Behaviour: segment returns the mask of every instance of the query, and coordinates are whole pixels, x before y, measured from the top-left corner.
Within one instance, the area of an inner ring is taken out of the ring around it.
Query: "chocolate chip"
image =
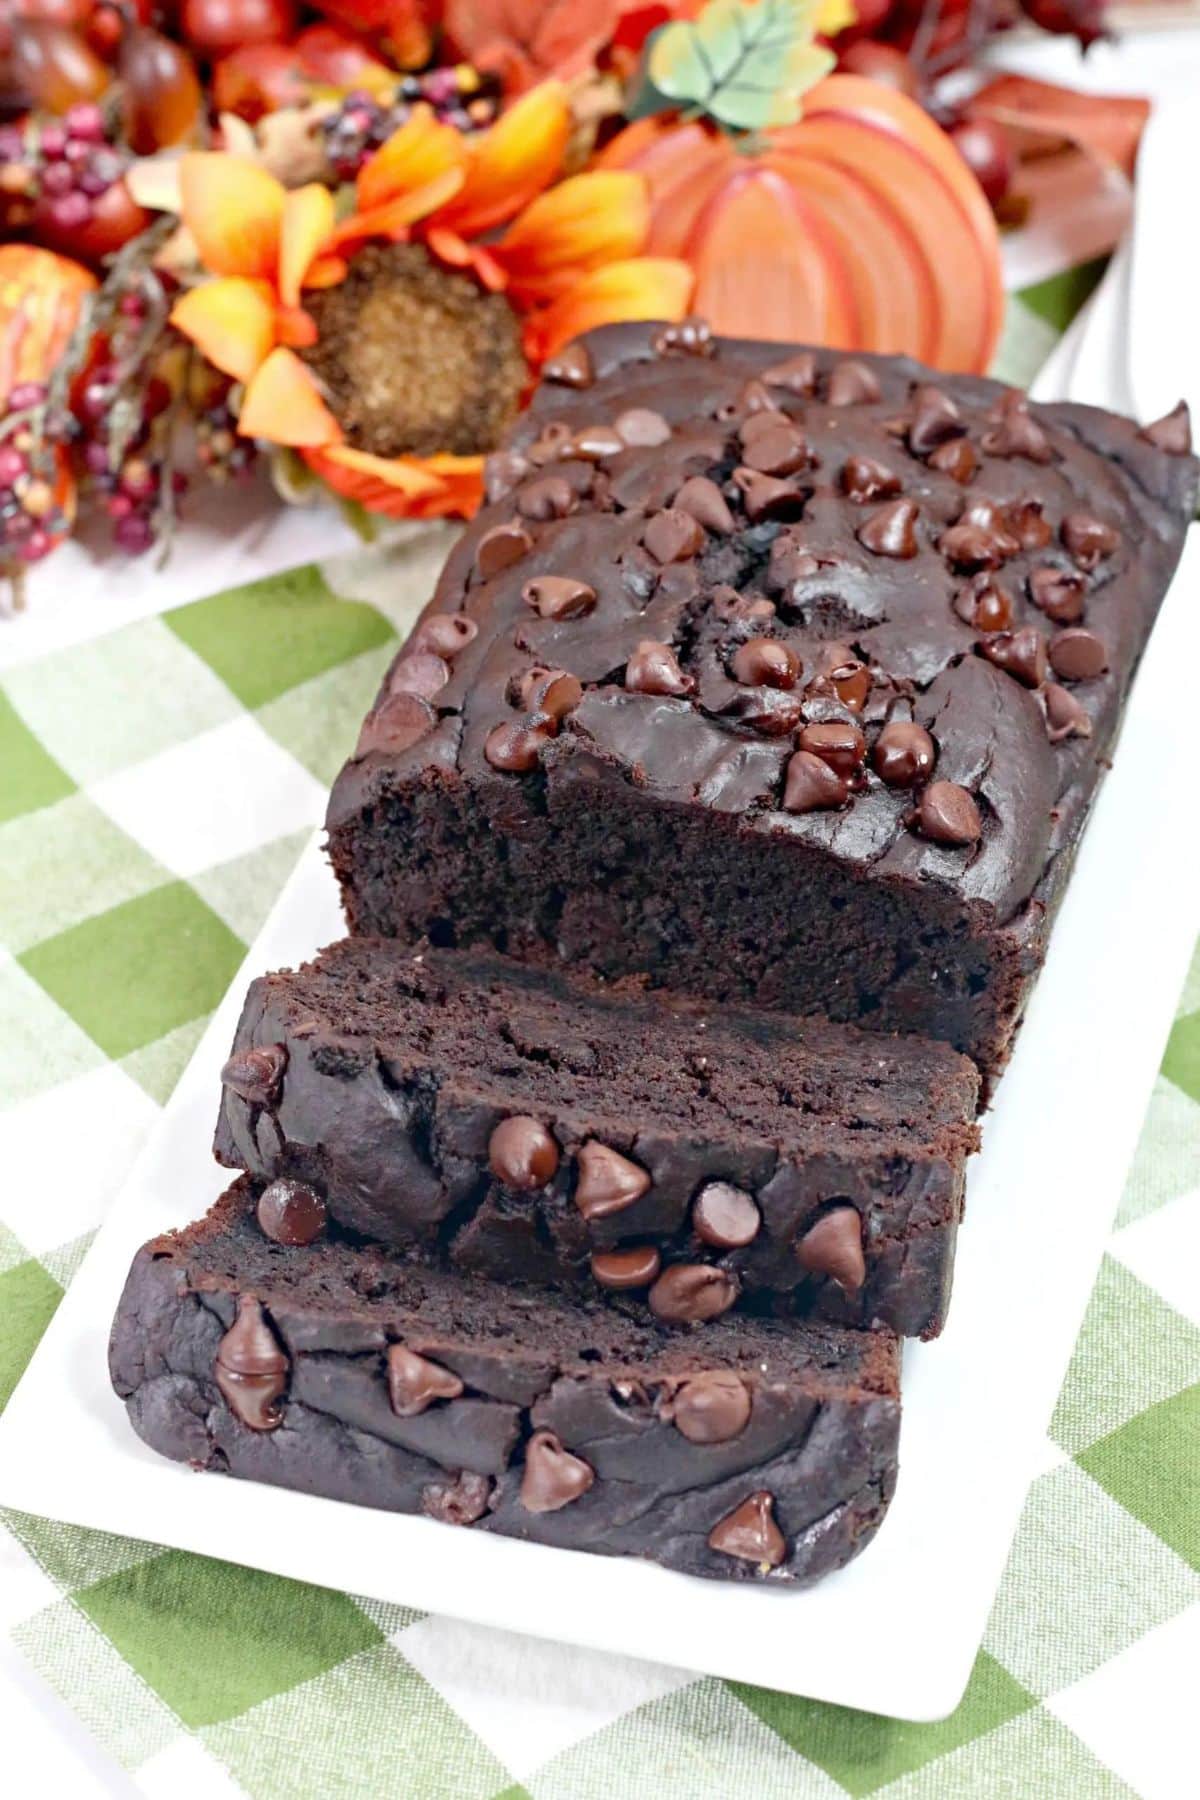
[[[1017,390],[1008,390],[990,414],[992,425],[982,438],[982,446],[986,454],[1001,458],[1021,457],[1039,464],[1049,463],[1054,456],[1047,434],[1031,415],[1027,397]]]
[[[520,1501],[527,1511],[538,1514],[556,1511],[577,1500],[593,1486],[596,1473],[587,1462],[567,1451],[554,1433],[545,1429],[534,1432],[526,1447],[525,1464],[520,1487]]]
[[[582,460],[596,462],[621,453],[625,447],[623,441],[613,428],[604,423],[581,428],[572,435],[569,447],[572,455]]]
[[[576,1206],[586,1220],[601,1219],[626,1209],[650,1189],[651,1179],[647,1171],[609,1146],[594,1140],[583,1143],[578,1153],[578,1174],[574,1198]]]
[[[881,392],[878,380],[873,370],[865,363],[855,360],[846,360],[836,364],[830,373],[827,392],[828,404],[838,407],[874,402],[880,400]]]
[[[689,315],[681,320],[667,324],[656,333],[652,341],[652,348],[658,356],[677,354],[699,356],[712,356],[716,348],[708,320],[698,315]]]
[[[667,508],[652,516],[642,530],[642,543],[661,566],[695,557],[704,547],[706,539],[703,527],[691,513],[678,508]]]
[[[827,641],[821,646],[816,674],[809,692],[830,692],[851,711],[862,712],[872,685],[871,670],[844,644]]]
[[[776,639],[761,637],[750,639],[738,647],[731,660],[730,667],[734,680],[746,685],[763,685],[786,690],[794,687],[802,669],[800,661],[790,647]]]
[[[1048,736],[1052,744],[1073,736],[1091,737],[1093,728],[1091,716],[1078,698],[1061,685],[1050,681],[1043,690]]]
[[[802,431],[783,415],[758,414],[754,417],[770,421],[752,432],[742,430],[743,462],[748,467],[774,476],[784,476],[806,467],[810,459],[807,442]]]
[[[491,1132],[488,1148],[489,1168],[499,1181],[515,1190],[531,1190],[543,1187],[553,1178],[559,1166],[560,1157],[559,1146],[548,1128],[539,1120],[527,1115],[513,1115],[499,1122]]]
[[[926,456],[946,442],[964,435],[966,429],[958,407],[950,397],[936,386],[925,384],[917,386],[912,396],[913,414],[906,434],[908,446],[913,455],[920,457]]]
[[[282,1043],[235,1051],[224,1065],[220,1078],[223,1086],[230,1089],[249,1105],[272,1106],[279,1097],[288,1060],[287,1049]]]
[[[1059,623],[1073,623],[1083,616],[1086,581],[1077,571],[1060,569],[1049,565],[1040,565],[1030,572],[1027,584],[1030,598],[1035,605],[1049,617]]]
[[[671,435],[671,428],[668,422],[660,413],[647,408],[635,407],[623,411],[613,422],[614,428],[624,445],[631,448],[653,448],[666,443]]]
[[[402,692],[391,694],[368,714],[359,733],[355,753],[359,758],[373,752],[399,754],[410,748],[430,733],[437,725],[437,715],[427,701],[416,695]]]
[[[765,1490],[757,1490],[714,1526],[707,1539],[709,1547],[718,1553],[757,1564],[764,1572],[781,1564],[787,1555],[786,1541],[775,1520],[773,1496]]]
[[[966,574],[998,567],[1004,559],[1005,554],[996,535],[976,524],[960,523],[948,528],[938,540],[938,549],[955,570]]]
[[[851,455],[842,467],[840,478],[842,488],[849,498],[857,502],[863,502],[900,493],[902,484],[898,476],[883,463],[864,455]]]
[[[406,1418],[421,1415],[435,1400],[452,1400],[462,1395],[464,1388],[462,1380],[451,1371],[398,1343],[392,1343],[387,1350],[387,1377],[391,1409],[397,1416]]]
[[[539,435],[527,445],[526,450],[529,461],[539,467],[570,457],[572,432],[571,427],[563,420],[551,420],[544,425]]]
[[[659,1275],[648,1296],[650,1309],[657,1317],[669,1323],[703,1323],[719,1317],[733,1305],[737,1297],[738,1287],[733,1277],[723,1269],[709,1264],[674,1264]]]
[[[543,618],[559,621],[584,617],[593,610],[597,599],[596,590],[583,581],[567,576],[543,575],[532,578],[524,583],[521,592],[523,601]]]
[[[517,522],[497,524],[480,538],[475,548],[475,567],[482,580],[489,580],[524,557],[533,548],[533,541],[527,530]]]
[[[834,1205],[820,1215],[801,1237],[796,1246],[797,1260],[807,1273],[831,1279],[848,1295],[860,1291],[866,1279],[862,1220],[854,1205]]]
[[[811,395],[815,390],[817,370],[815,356],[810,352],[802,351],[764,370],[761,377],[762,381],[769,386],[778,386],[801,395]]]
[[[719,583],[711,590],[710,603],[713,616],[720,621],[764,621],[775,617],[777,609],[773,602],[762,595],[741,595],[734,589]]]
[[[775,738],[789,736],[800,724],[803,711],[801,697],[795,693],[759,684],[750,686],[739,686],[722,709],[723,716],[739,721],[762,735]]]
[[[797,813],[836,808],[843,805],[849,797],[850,782],[820,757],[807,750],[799,750],[790,758],[787,768],[783,805],[785,810]]]
[[[732,480],[741,494],[743,506],[749,519],[754,522],[767,518],[798,518],[805,504],[806,492],[791,479],[775,477],[740,465],[733,473]]]
[[[520,688],[520,703],[527,712],[544,714],[558,725],[580,702],[583,694],[582,684],[577,677],[568,671],[535,666],[522,677]]]
[[[987,573],[980,573],[958,590],[954,602],[954,608],[959,617],[977,630],[989,633],[1007,630],[1013,623],[1013,611],[1011,599]]]
[[[908,787],[926,779],[932,772],[937,757],[933,739],[924,728],[912,721],[895,720],[885,724],[876,740],[872,754],[873,765],[882,782],[893,787]]]
[[[413,638],[413,645],[450,661],[474,641],[478,634],[479,627],[475,621],[462,613],[432,614],[418,626]]]
[[[1026,627],[1013,631],[996,632],[981,640],[976,647],[980,655],[1030,689],[1037,689],[1045,679],[1047,671],[1047,651],[1044,635],[1034,627]]]
[[[1049,662],[1055,673],[1063,680],[1078,681],[1096,678],[1104,672],[1108,665],[1107,649],[1102,639],[1093,632],[1080,628],[1068,628],[1055,634],[1049,644]]]
[[[541,747],[554,735],[554,721],[545,715],[531,714],[527,719],[501,724],[488,733],[484,743],[484,757],[491,766],[503,772],[526,773],[539,766]]]
[[[753,1241],[761,1227],[761,1215],[753,1197],[743,1190],[725,1181],[714,1181],[705,1185],[695,1199],[691,1214],[693,1230],[704,1243],[719,1249],[741,1248]]]
[[[285,1178],[277,1178],[264,1189],[257,1203],[256,1215],[263,1234],[275,1243],[290,1247],[308,1246],[319,1237],[326,1224],[326,1208],[323,1200],[312,1188],[301,1182]]]
[[[1120,534],[1115,528],[1090,514],[1073,513],[1065,516],[1061,524],[1060,533],[1064,546],[1081,569],[1090,572],[1120,547]]]
[[[590,1259],[592,1276],[600,1286],[613,1291],[628,1291],[647,1287],[657,1278],[661,1265],[661,1254],[652,1244],[602,1251],[593,1252]]]
[[[492,1478],[463,1469],[453,1479],[428,1483],[421,1489],[420,1504],[422,1513],[441,1522],[462,1526],[473,1524],[487,1511],[493,1488]]]
[[[1031,498],[1025,498],[1008,506],[1005,515],[1008,526],[1017,541],[1019,548],[1027,552],[1044,548],[1051,540],[1053,535],[1050,525],[1045,519],[1042,501]]]
[[[800,750],[810,752],[826,763],[840,775],[849,779],[855,776],[866,759],[866,740],[860,729],[850,721],[830,720],[806,725],[800,733],[797,741]]]
[[[436,654],[419,651],[405,653],[393,666],[387,678],[387,688],[390,695],[401,693],[412,694],[430,701],[447,685],[451,672],[446,662]]]
[[[874,554],[899,559],[911,559],[919,550],[914,526],[920,510],[912,500],[898,499],[878,509],[869,516],[858,529],[856,535],[860,543]]]
[[[626,689],[634,692],[671,697],[683,697],[693,692],[696,684],[694,678],[684,673],[671,646],[655,640],[645,639],[640,641],[626,666],[624,680]]]
[[[662,1410],[685,1439],[692,1443],[707,1444],[729,1442],[740,1434],[750,1419],[751,1397],[745,1382],[735,1371],[712,1370],[703,1372],[685,1381]]]
[[[717,484],[707,477],[695,476],[685,481],[674,497],[673,507],[688,514],[707,530],[719,535],[730,535],[735,529],[735,520],[726,500]]]
[[[253,1431],[272,1431],[281,1424],[282,1412],[278,1403],[286,1392],[289,1363],[272,1330],[259,1300],[251,1294],[240,1295],[234,1322],[218,1343],[214,1365],[214,1379],[230,1410],[241,1423]]]
[[[773,419],[779,415],[779,410],[775,401],[769,393],[764,383],[756,377],[751,377],[742,384],[735,398],[733,408],[734,414],[744,420],[750,415],[761,413],[769,414]],[[745,435],[744,423],[741,435]]]
[[[938,844],[959,847],[976,842],[982,836],[982,821],[975,798],[966,788],[950,781],[934,781],[925,787],[919,799],[916,822],[921,834]]]
[[[527,519],[541,522],[564,518],[576,508],[577,497],[570,483],[562,475],[543,475],[522,485],[517,491],[515,498],[516,509]]]
[[[589,350],[583,343],[571,343],[543,362],[541,370],[541,379],[577,389],[589,387],[594,382],[594,368]]]
[[[1137,435],[1167,454],[1183,456],[1191,453],[1192,439],[1189,407],[1186,401],[1181,400],[1167,415],[1143,427]]]
[[[516,450],[501,450],[489,454],[485,459],[483,473],[484,495],[489,504],[508,496],[530,471],[532,465],[529,459]]]
[[[973,447],[967,438],[963,436],[949,439],[935,448],[927,458],[928,466],[947,475],[962,485],[968,484],[978,469],[978,458]]]

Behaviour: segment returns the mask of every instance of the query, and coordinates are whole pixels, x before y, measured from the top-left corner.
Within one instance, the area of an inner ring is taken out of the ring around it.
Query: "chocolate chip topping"
[[[1056,744],[1072,736],[1091,737],[1093,728],[1091,716],[1080,700],[1067,689],[1057,683],[1048,682],[1043,690],[1043,701],[1045,706],[1048,736],[1051,743]]]
[[[828,641],[821,646],[816,674],[809,690],[814,693],[830,693],[852,712],[861,712],[871,690],[872,676],[869,668],[845,645]]]
[[[1142,428],[1138,435],[1166,454],[1180,456],[1189,454],[1192,447],[1190,412],[1187,402],[1181,400],[1168,414]]]
[[[674,507],[663,510],[649,519],[642,532],[642,543],[659,564],[665,565],[695,557],[704,548],[705,536],[703,527],[691,513],[679,508]]]
[[[847,360],[837,363],[830,374],[827,392],[828,403],[833,406],[846,406],[877,402],[880,398],[881,392],[878,380],[870,366],[858,360]]]
[[[613,422],[615,431],[628,448],[652,448],[660,446],[670,439],[671,429],[667,420],[657,411],[636,406],[620,413]]]
[[[553,734],[554,722],[546,715],[534,714],[524,720],[505,723],[493,728],[484,741],[484,757],[492,767],[505,773],[527,773],[538,766],[541,748]]]
[[[643,639],[638,644],[625,669],[624,681],[626,690],[669,697],[683,697],[694,691],[696,681],[681,669],[676,653],[671,646],[655,640]]]
[[[499,1122],[490,1135],[488,1149],[489,1168],[499,1181],[511,1188],[519,1190],[534,1190],[545,1186],[557,1172],[560,1159],[559,1146],[548,1128],[539,1120],[527,1115],[514,1115]]]
[[[661,357],[676,354],[699,356],[711,356],[715,351],[711,328],[707,319],[697,315],[688,315],[680,321],[669,323],[656,333],[652,343],[653,350]]]
[[[1083,576],[1075,570],[1066,570],[1048,565],[1040,565],[1030,572],[1027,585],[1031,601],[1053,621],[1064,624],[1077,622],[1083,615],[1086,582]]]
[[[748,1423],[751,1412],[751,1396],[743,1379],[734,1371],[712,1370],[703,1372],[687,1380],[678,1389],[665,1409],[677,1429],[689,1442],[701,1444],[724,1443],[736,1438]]]
[[[579,705],[583,694],[582,684],[576,676],[565,670],[545,668],[539,665],[528,670],[520,680],[520,703],[527,712],[543,714],[558,724]]]
[[[785,1559],[787,1552],[786,1542],[774,1518],[774,1499],[767,1490],[757,1490],[715,1525],[708,1536],[709,1547],[718,1553],[757,1564],[763,1571],[779,1566]]]
[[[1116,552],[1120,545],[1120,534],[1112,526],[1090,514],[1075,512],[1063,517],[1060,533],[1064,546],[1081,569],[1091,572],[1102,561]]]
[[[928,466],[946,475],[963,485],[968,484],[978,469],[978,456],[966,436],[949,439],[936,447],[927,458]]]
[[[798,694],[758,684],[751,686],[739,686],[723,709],[723,715],[738,720],[765,737],[781,737],[790,735],[799,725],[802,714],[802,702]]]
[[[986,637],[976,646],[978,653],[1030,689],[1038,688],[1045,679],[1047,671],[1046,641],[1042,633],[1033,627],[1025,627],[1015,631],[997,632]]]
[[[493,1488],[491,1478],[464,1469],[451,1479],[429,1483],[422,1489],[420,1502],[422,1514],[441,1522],[462,1526],[473,1524],[487,1511]]]
[[[523,601],[542,618],[559,621],[584,617],[594,609],[597,597],[595,589],[585,582],[570,576],[542,575],[526,580],[521,591]]]
[[[446,660],[451,660],[473,642],[478,635],[478,624],[464,613],[434,614],[424,621],[414,635],[413,646],[429,651]]]
[[[588,461],[598,462],[621,453],[625,446],[621,438],[612,427],[602,423],[584,427],[576,431],[569,440],[568,450],[573,457]]]
[[[323,1200],[309,1185],[287,1178],[277,1178],[264,1189],[257,1203],[257,1220],[264,1235],[278,1244],[293,1247],[308,1246],[320,1236],[326,1224],[326,1208]]]
[[[841,807],[849,797],[850,782],[821,757],[808,750],[798,750],[790,759],[787,767],[783,805],[786,811],[797,813]]]
[[[358,738],[355,755],[361,757],[373,752],[400,754],[428,735],[437,724],[437,715],[427,701],[417,695],[401,692],[390,695],[366,716]]]
[[[803,667],[798,658],[788,645],[776,639],[758,636],[748,640],[737,648],[731,659],[730,670],[736,682],[750,686],[763,685],[783,690],[789,690],[794,687]]]
[[[586,346],[580,343],[570,343],[542,364],[541,379],[576,389],[588,388],[594,382],[594,371],[591,356]]]
[[[1049,463],[1054,457],[1047,435],[1031,414],[1027,396],[1017,390],[1008,390],[991,413],[992,425],[982,438],[982,447],[986,454],[1001,458],[1019,457],[1041,464]]]
[[[800,749],[816,755],[840,775],[849,779],[855,776],[865,761],[867,748],[865,736],[859,728],[850,721],[832,720],[807,725],[802,729],[797,740]]]
[[[703,1242],[714,1248],[725,1250],[741,1248],[753,1241],[761,1227],[761,1217],[757,1204],[749,1193],[725,1181],[713,1181],[703,1187],[693,1203],[691,1218],[694,1231]]]
[[[398,1343],[392,1343],[387,1350],[387,1378],[391,1408],[397,1416],[406,1418],[420,1415],[437,1400],[452,1400],[461,1396],[464,1391],[463,1381],[451,1371]]]
[[[885,725],[880,732],[872,752],[873,765],[882,782],[893,787],[908,787],[926,779],[932,772],[936,758],[936,748],[929,732],[915,722],[896,720]]]
[[[718,485],[708,477],[694,476],[685,481],[674,497],[673,507],[692,516],[706,530],[718,535],[730,535],[735,529],[735,520],[727,502]]]
[[[996,568],[1020,549],[1019,542],[1007,528],[998,509],[991,502],[979,501],[966,511],[962,519],[943,533],[938,541],[938,549],[955,570],[964,573],[974,573]]]
[[[940,780],[926,786],[919,799],[916,823],[922,835],[939,844],[959,847],[977,842],[982,834],[982,822],[977,803],[969,790],[956,783]]]
[[[533,548],[533,541],[528,531],[516,522],[495,525],[479,539],[475,552],[476,571],[482,580],[489,580],[524,557]]]
[[[799,1240],[795,1251],[801,1266],[810,1274],[831,1279],[849,1295],[860,1291],[866,1279],[862,1221],[856,1208],[848,1204],[834,1206],[820,1215]]]
[[[1055,673],[1063,680],[1077,681],[1095,678],[1104,672],[1108,665],[1107,649],[1102,639],[1091,631],[1080,628],[1068,628],[1055,634],[1049,644],[1049,662]]]
[[[1026,498],[1009,505],[1005,513],[1008,527],[1016,538],[1020,549],[1028,552],[1043,548],[1051,542],[1053,535],[1050,525],[1045,518],[1042,501],[1032,498]]]
[[[231,1411],[242,1424],[254,1431],[272,1431],[281,1424],[282,1412],[278,1404],[286,1392],[289,1366],[288,1359],[275,1337],[262,1306],[256,1297],[247,1293],[239,1297],[235,1320],[219,1341],[214,1362],[214,1380]]]
[[[923,457],[950,440],[963,436],[966,429],[957,406],[951,398],[936,386],[925,384],[917,387],[913,395],[913,415],[906,434],[908,446],[914,456]]]
[[[768,387],[777,386],[804,396],[810,396],[816,389],[816,358],[811,352],[802,351],[764,370],[761,379]]]
[[[510,494],[532,467],[531,459],[517,451],[506,449],[493,452],[486,457],[483,471],[484,493],[488,502],[492,503]]]
[[[786,476],[804,468],[810,460],[808,446],[803,433],[785,414],[758,414],[753,417],[766,422],[753,430],[742,430],[743,462],[748,467],[774,476]]]
[[[250,1105],[271,1106],[278,1100],[288,1059],[287,1051],[283,1043],[237,1051],[225,1064],[221,1073],[221,1083]]]
[[[977,630],[989,633],[1007,630],[1013,623],[1013,604],[1007,593],[987,573],[981,573],[963,586],[955,596],[954,609],[958,616]]]
[[[600,1286],[613,1291],[629,1291],[647,1287],[657,1278],[661,1265],[661,1255],[654,1245],[643,1245],[610,1250],[593,1252],[590,1261],[592,1275]]]
[[[575,1194],[575,1204],[586,1220],[601,1219],[626,1209],[649,1190],[652,1182],[647,1171],[609,1146],[594,1140],[583,1143],[578,1153],[578,1173]]]
[[[593,1486],[596,1474],[587,1462],[566,1450],[557,1436],[549,1430],[539,1430],[532,1435],[526,1448],[525,1464],[520,1487],[520,1501],[527,1511],[538,1514],[556,1511],[577,1500]]]
[[[667,1268],[657,1279],[649,1292],[649,1306],[655,1316],[668,1323],[703,1323],[718,1317],[728,1310],[737,1299],[738,1287],[733,1277],[723,1269],[711,1265],[680,1263]]]
[[[915,530],[919,509],[912,500],[898,499],[876,510],[859,527],[856,534],[860,543],[875,555],[906,560],[916,556],[919,548]]]
[[[734,469],[732,479],[741,494],[743,506],[749,519],[753,522],[768,518],[788,519],[798,517],[803,509],[806,496],[804,488],[791,479],[772,476],[745,466],[740,466]]]
[[[851,500],[861,502],[899,494],[902,485],[898,476],[882,462],[865,455],[853,455],[848,457],[841,470],[840,478],[842,489]]]
[[[518,511],[525,517],[538,523],[567,517],[577,506],[577,495],[569,482],[562,475],[543,475],[523,484],[516,492],[515,501]]]
[[[445,660],[436,654],[416,650],[404,654],[394,665],[387,678],[388,694],[411,694],[430,701],[446,686],[450,678],[450,670]]]

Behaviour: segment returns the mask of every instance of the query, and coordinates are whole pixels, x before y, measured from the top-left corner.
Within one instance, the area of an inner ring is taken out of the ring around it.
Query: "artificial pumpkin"
[[[41,248],[23,244],[0,245],[0,412],[13,388],[30,383],[44,384],[62,355],[76,323],[85,297],[97,287],[95,275],[78,263]]]
[[[647,253],[687,260],[696,273],[694,306],[721,334],[820,343],[837,348],[911,354],[946,370],[982,372],[990,363],[1002,323],[1004,300],[997,229],[982,190],[945,133],[909,98],[862,77],[834,73],[809,90],[798,122],[737,138],[702,120],[660,115],[641,119],[618,134],[598,158],[601,167],[637,170],[649,181],[652,209]]]

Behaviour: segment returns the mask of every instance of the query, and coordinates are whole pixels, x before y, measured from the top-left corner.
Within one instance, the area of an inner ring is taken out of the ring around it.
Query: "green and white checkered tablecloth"
[[[529,1641],[165,1549],[8,1512],[0,1539],[0,1583],[15,1644],[148,1795],[245,1791],[257,1800],[502,1800],[853,1796],[1173,1800],[1195,1790],[1192,1727],[1200,1625],[1200,956],[1181,1001],[1131,1176],[974,1674],[959,1710],[938,1726],[905,1725],[733,1683]],[[434,531],[386,561],[370,551],[261,581],[80,642],[0,676],[0,1404],[12,1389],[129,1165],[305,842],[386,660],[445,550]],[[1015,306],[1003,370],[1026,377],[1056,336],[1070,283]]]

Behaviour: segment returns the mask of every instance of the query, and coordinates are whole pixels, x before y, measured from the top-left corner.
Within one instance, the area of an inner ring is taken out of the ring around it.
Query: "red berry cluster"
[[[496,77],[479,73],[467,65],[434,67],[418,75],[406,75],[399,81],[394,99],[384,104],[363,89],[349,92],[338,109],[323,119],[321,126],[325,149],[333,173],[339,181],[353,181],[363,164],[406,120],[418,101],[430,106],[440,121],[466,133],[488,127],[497,115],[501,87]]]
[[[8,395],[5,424],[12,426],[0,440],[0,564],[13,561],[31,565],[47,554],[68,525],[56,497],[53,463],[42,450],[39,454],[37,434],[23,418],[46,405],[46,387],[28,381],[14,386]]]
[[[57,236],[81,232],[90,225],[105,194],[123,175],[129,156],[116,147],[115,137],[99,105],[84,101],[69,108],[61,118],[40,118],[33,116],[23,122],[0,127],[0,183],[8,193],[20,192],[34,207],[34,228],[46,227]]]

